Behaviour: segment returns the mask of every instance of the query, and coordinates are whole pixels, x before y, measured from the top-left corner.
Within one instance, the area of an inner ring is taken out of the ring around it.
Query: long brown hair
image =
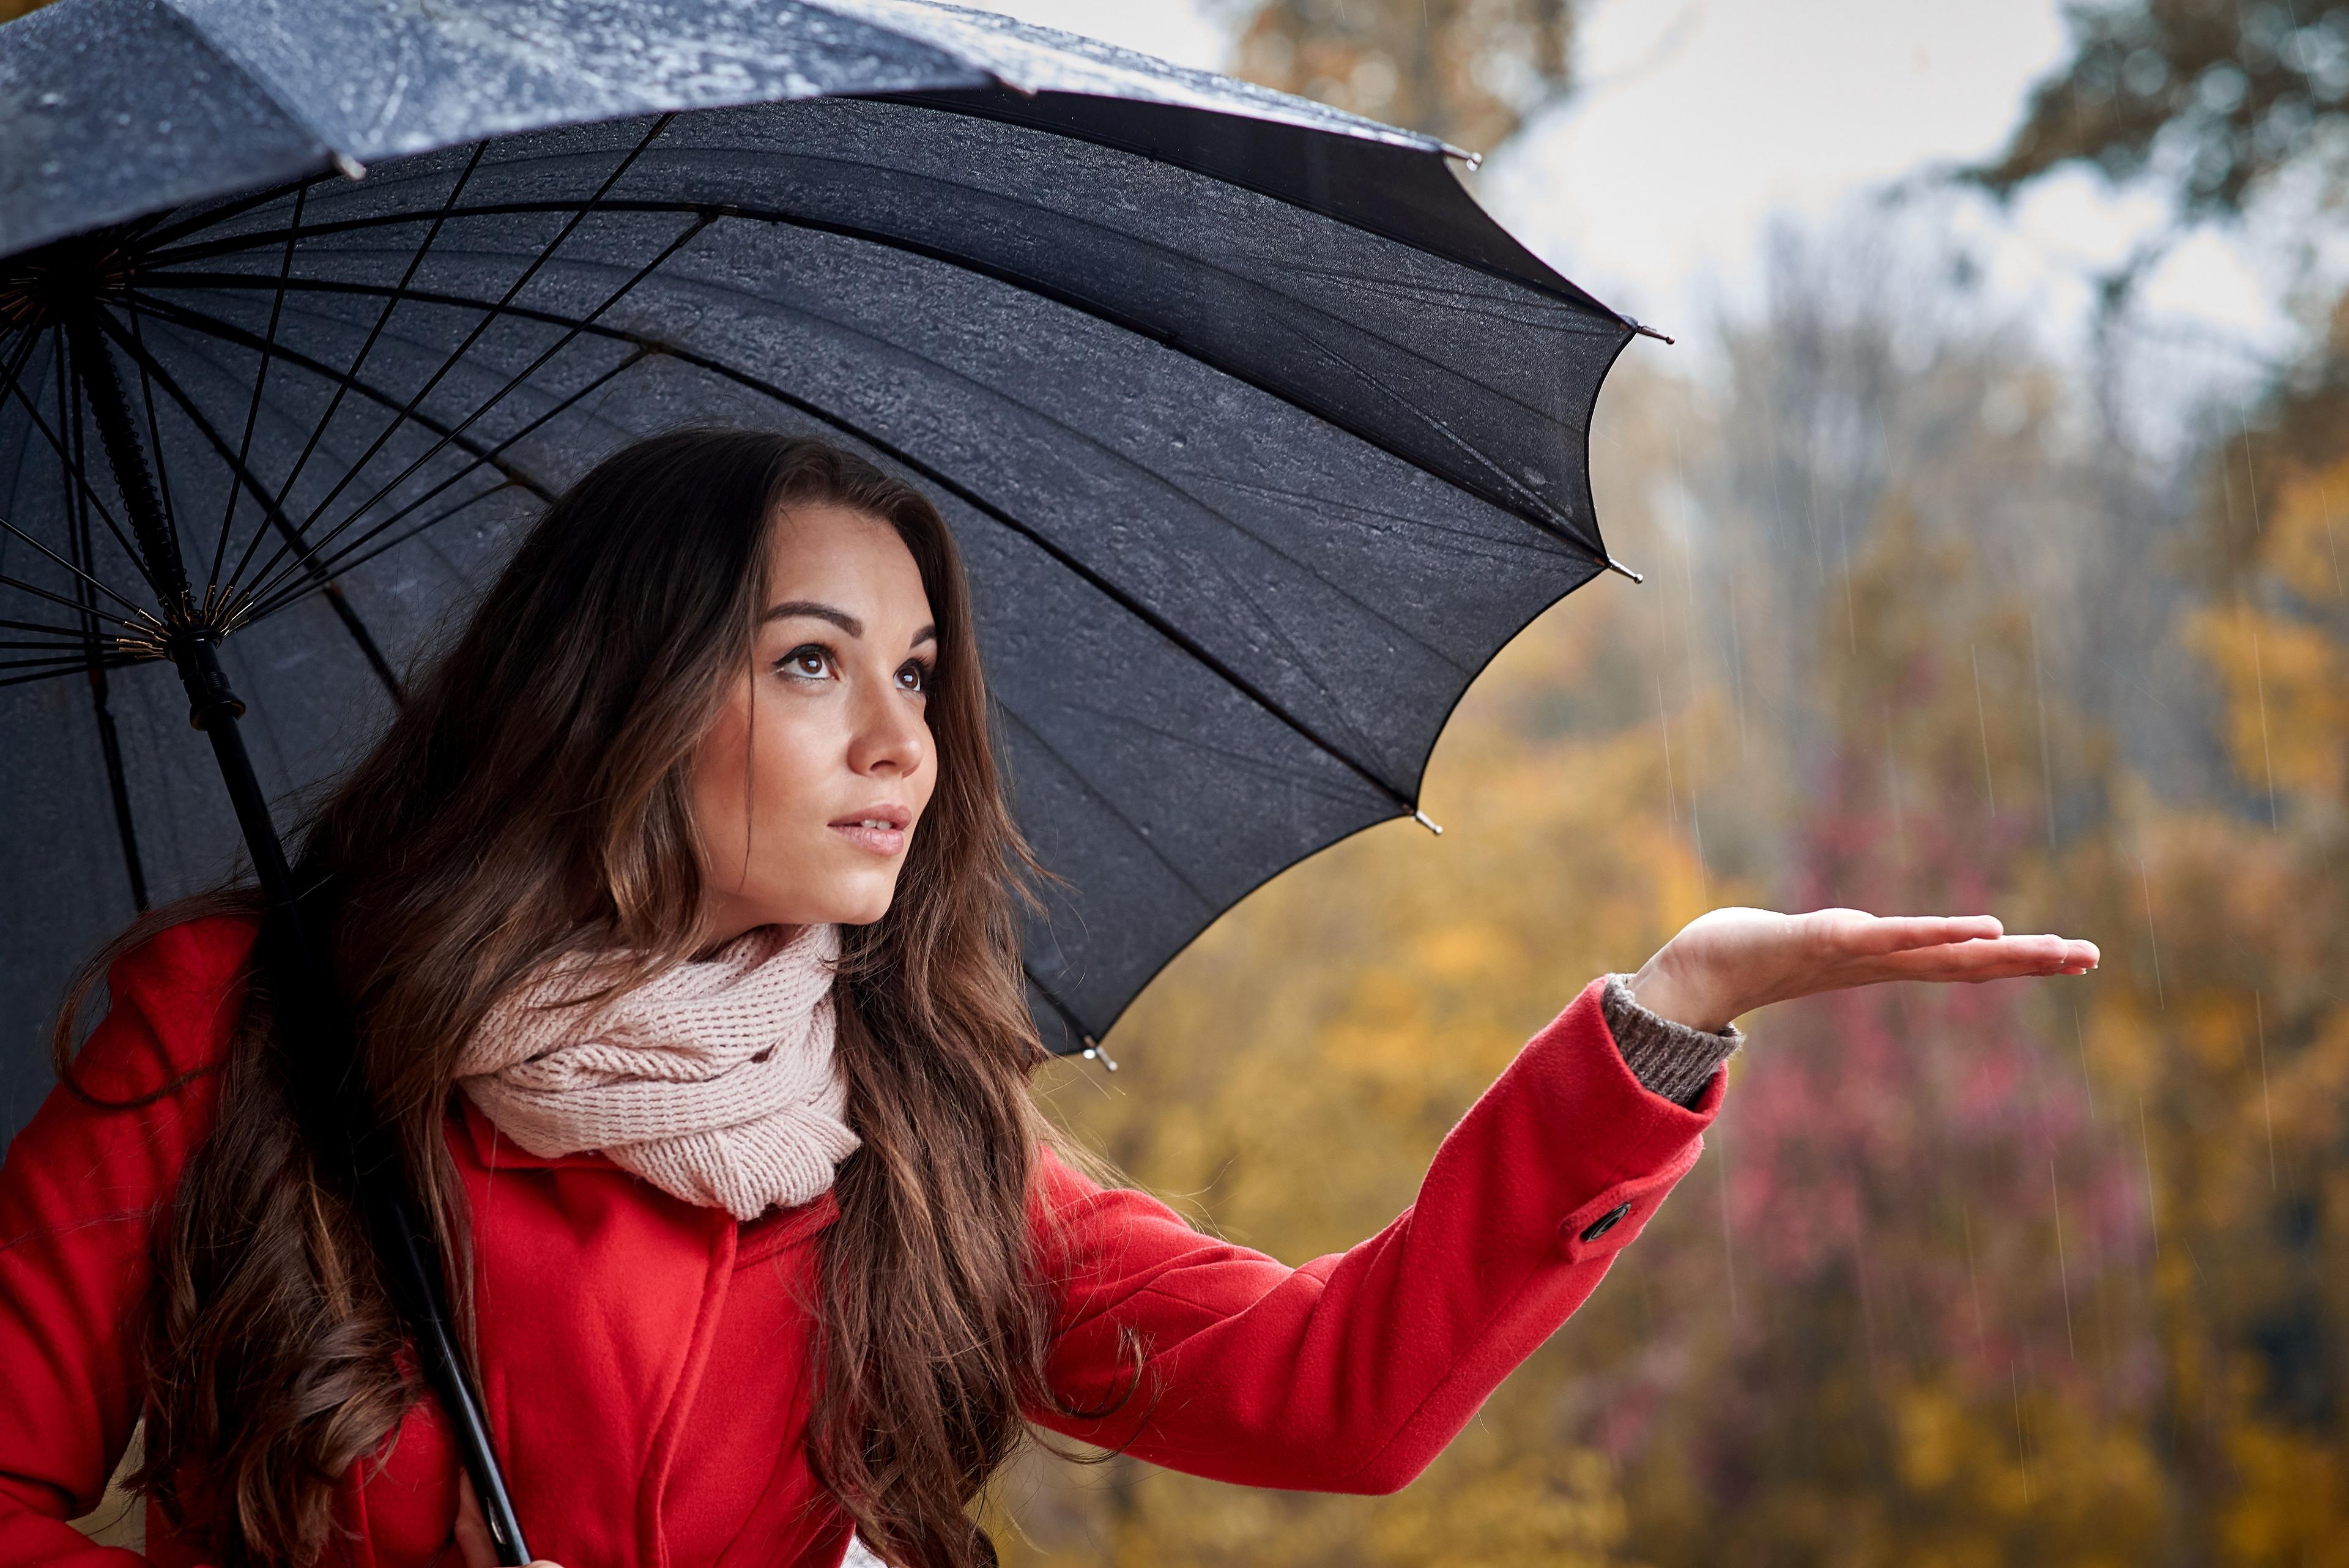
[[[1035,864],[1002,801],[965,576],[951,535],[930,500],[863,459],[816,441],[740,431],[684,431],[616,452],[555,501],[378,742],[311,815],[295,869],[331,908],[331,945],[366,1083],[406,1152],[420,1206],[440,1233],[461,1322],[469,1322],[470,1233],[443,1125],[459,1049],[494,1000],[538,963],[581,946],[641,953],[643,979],[702,945],[704,893],[688,791],[688,760],[750,660],[772,516],[792,503],[832,501],[890,522],[915,557],[935,616],[940,653],[927,709],[939,776],[887,916],[843,931],[838,1047],[861,1149],[840,1168],[822,1272],[811,1463],[878,1552],[920,1568],[965,1568],[994,1559],[968,1507],[1024,1435],[1021,1405],[1058,1407],[1043,1376],[1051,1308],[1035,1279],[1026,1205],[1042,1124],[1026,1079],[1042,1051],[1024,1002],[1015,911]],[[264,990],[256,984],[224,1071],[218,1127],[191,1163],[156,1245],[146,1454],[134,1481],[181,1520],[193,1503],[220,1509],[206,1529],[231,1562],[296,1566],[323,1548],[336,1481],[393,1429],[420,1390],[394,1363],[404,1336],[347,1193],[301,1137]],[[59,1017],[54,1044],[65,1070],[79,1012],[108,961],[160,927],[210,908],[253,904],[249,892],[156,912],[92,961]]]

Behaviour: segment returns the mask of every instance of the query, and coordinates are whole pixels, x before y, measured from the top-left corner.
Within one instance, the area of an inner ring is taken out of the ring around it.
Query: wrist
[[[1640,1005],[1662,1018],[1707,1033],[1722,1033],[1733,1023],[1736,1011],[1728,1001],[1692,982],[1674,961],[1669,943],[1628,981],[1628,987]]]

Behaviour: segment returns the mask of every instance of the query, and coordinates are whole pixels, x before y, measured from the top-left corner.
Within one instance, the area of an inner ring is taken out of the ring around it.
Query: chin
[[[839,897],[825,901],[826,912],[818,919],[846,926],[867,926],[877,922],[887,914],[895,900],[894,877],[889,885],[874,891],[843,889]]]

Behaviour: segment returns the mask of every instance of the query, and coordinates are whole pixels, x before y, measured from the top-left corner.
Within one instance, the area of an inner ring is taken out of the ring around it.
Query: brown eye
[[[776,665],[777,672],[802,678],[821,680],[830,672],[831,658],[830,651],[820,645],[805,645],[785,655]]]
[[[917,659],[909,661],[898,671],[898,681],[902,689],[916,694],[926,694],[933,677],[933,668],[928,664]]]

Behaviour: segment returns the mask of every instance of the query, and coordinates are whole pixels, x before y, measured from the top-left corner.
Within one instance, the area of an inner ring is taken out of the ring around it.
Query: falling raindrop
[[[2087,1115],[2092,1123],[2095,1116],[2093,1079],[2089,1067],[2085,1043],[2085,1031],[2078,1005],[2075,1001],[2071,1006],[2075,1026],[2075,1037],[2083,1078],[2084,1092]]]
[[[2349,596],[2349,586],[2345,587],[2336,535],[2335,520],[2329,483],[2320,483],[2318,488],[2323,509],[2328,551],[2335,577],[2337,596]]]
[[[1846,610],[1847,646],[1851,657],[1857,660],[1856,617],[1852,580],[1853,564],[1849,543],[1846,503],[1840,495],[1837,503],[1837,508],[1844,606]]]
[[[1909,864],[1899,771],[1894,739],[1890,706],[1889,701],[1884,703],[1885,746],[1888,791],[1895,836],[1897,859],[1902,870],[1906,871]]]
[[[2024,1477],[2024,1497],[2027,1507],[2034,1501],[2034,1486],[2025,1435],[2019,1376],[2013,1358],[2010,1358],[2010,1378],[2013,1394],[2019,1460]]]
[[[2155,928],[2148,873],[2143,857],[2139,854],[2138,858],[2154,977],[2156,981],[2158,1005],[2166,1012],[2166,995],[2163,986],[2157,933]]]
[[[1978,1353],[1987,1359],[1986,1320],[1980,1290],[1974,1247],[1971,1240],[1970,1212],[1966,1205],[1961,1202],[1961,1225],[1969,1278],[1970,1292],[1977,1339]]]
[[[1747,742],[1746,704],[1743,677],[1744,667],[1737,605],[1736,584],[1733,580],[1724,586],[1732,644],[1732,669],[1733,699],[1738,725],[1741,763],[1750,760]]]
[[[1723,1125],[1716,1120],[1713,1131],[1721,1226],[1730,1314],[1733,1326],[1738,1322],[1740,1312],[1737,1276],[1733,1240],[1728,1162]]]
[[[2059,1267],[2059,1280],[2064,1309],[2067,1336],[2067,1349],[2074,1361],[2077,1361],[2076,1345],[2068,1278],[2068,1269],[2060,1210],[2060,1190],[2054,1159],[2049,1161],[2052,1204]]]
[[[2239,425],[2241,431],[2244,451],[2247,483],[2256,537],[2263,533],[2247,415],[2245,410],[2239,404]]]
[[[2157,1205],[2157,1195],[2144,1099],[2141,1093],[2138,1099],[2141,1148],[2144,1168],[2147,1224],[2154,1257],[2158,1259],[2160,1247],[2159,1227]]]
[[[2263,1117],[2265,1126],[2271,1192],[2279,1189],[2268,1063],[2264,1042],[2263,1002],[2261,992],[2254,990],[2255,1031],[2261,1079]]]
[[[1977,646],[1970,641],[1970,660],[1971,664],[1983,766],[1988,812],[1995,817],[1997,810],[1987,733],[1986,714],[1982,694]]]
[[[2055,801],[2052,782],[2052,768],[2047,732],[2046,709],[2034,612],[2027,618],[2037,720],[2040,757],[2042,767],[2047,843],[2051,851],[2057,847]]]
[[[2251,637],[2262,745],[2271,834],[2280,832],[2280,828],[2267,709],[2264,695],[2264,683],[2258,632],[2253,627]]]

